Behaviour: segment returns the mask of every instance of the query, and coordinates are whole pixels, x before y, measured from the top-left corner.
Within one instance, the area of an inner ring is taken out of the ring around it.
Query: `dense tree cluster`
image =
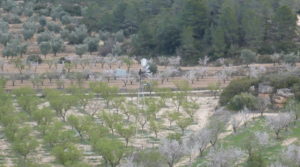
[[[297,41],[299,40],[297,30],[297,14],[299,11],[300,2],[293,0],[258,0],[250,1],[228,0],[166,0],[162,1],[158,0],[147,1],[133,0],[129,1],[105,0],[101,1],[91,0],[82,1],[78,0],[53,1],[45,0],[27,0],[25,7],[18,10],[14,7],[13,2],[6,0],[1,4],[4,10],[12,12],[11,16],[4,19],[7,23],[16,22],[13,17],[23,12],[25,16],[35,11],[41,15],[39,19],[40,25],[40,30],[47,29],[52,32],[61,33],[61,37],[69,41],[70,44],[80,44],[85,43],[89,45],[88,50],[92,52],[97,49],[92,43],[98,39],[91,39],[84,41],[88,34],[86,33],[99,33],[102,41],[110,38],[104,33],[115,33],[117,42],[124,42],[124,37],[129,40],[130,52],[126,54],[141,56],[149,56],[154,57],[166,55],[176,55],[181,57],[181,64],[196,64],[199,58],[208,56],[213,60],[220,58],[234,58],[242,54],[241,58],[246,57],[248,59],[242,61],[247,64],[252,62],[257,54],[289,53],[298,51]],[[26,25],[23,33],[25,39],[30,39],[35,31],[34,27]],[[55,20],[60,20],[64,27],[52,21],[48,22],[44,16],[50,16]],[[82,16],[79,20],[72,16]],[[51,2],[51,7],[46,3]],[[84,24],[77,27],[78,23]],[[105,43],[106,48],[110,43]]]

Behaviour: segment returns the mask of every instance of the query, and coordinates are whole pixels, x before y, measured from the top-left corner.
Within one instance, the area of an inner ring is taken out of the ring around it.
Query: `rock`
[[[282,96],[287,98],[295,96],[294,95],[294,94],[291,89],[285,88],[281,89],[278,89],[276,95],[278,96]]]
[[[271,103],[271,95],[269,94],[258,94],[258,97],[261,99],[265,100],[266,105],[270,105]]]
[[[269,94],[273,93],[274,88],[268,85],[264,84],[259,84],[258,91],[260,93],[265,94]]]
[[[255,86],[251,86],[249,89],[250,92],[255,92],[256,88],[255,90]]]
[[[286,97],[280,96],[275,95],[274,97],[273,95],[273,102],[277,104],[282,104],[286,103],[288,99]]]

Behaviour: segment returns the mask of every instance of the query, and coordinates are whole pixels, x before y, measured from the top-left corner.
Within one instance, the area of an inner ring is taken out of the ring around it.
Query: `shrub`
[[[3,18],[4,20],[10,24],[17,24],[21,23],[21,20],[20,20],[18,15],[11,14]]]
[[[81,16],[82,12],[81,11],[81,6],[77,4],[67,4],[67,3],[63,5],[63,9],[71,15],[74,16]]]
[[[248,65],[249,64],[255,62],[256,54],[256,53],[252,51],[247,49],[243,49],[241,52],[241,53],[240,57],[243,63]]]
[[[249,78],[239,78],[241,79],[236,79],[232,81],[231,82],[223,91],[221,94],[220,99],[220,104],[222,105],[226,105],[234,96],[239,94],[243,92],[247,92],[251,86],[255,85],[259,82],[258,81],[257,79]]]
[[[293,65],[297,63],[299,60],[299,56],[293,53],[289,54],[285,55],[284,54],[283,59],[285,63],[293,64]]]
[[[293,91],[295,95],[296,100],[300,101],[300,83],[297,83],[293,85]]]
[[[61,57],[58,62],[59,64],[63,64],[63,62],[66,63],[70,63],[72,62],[64,57]]]
[[[158,68],[156,64],[154,63],[150,63],[149,65],[149,69],[152,74],[156,74],[158,70]]]
[[[48,30],[53,32],[58,33],[61,31],[61,27],[57,24],[53,22],[48,22],[47,25]]]
[[[236,111],[241,110],[246,107],[250,109],[254,109],[256,108],[257,98],[251,94],[247,93],[242,93],[238,95],[235,95],[230,101],[228,105],[228,108]]]
[[[263,81],[270,82],[270,85],[274,87],[276,89],[287,88],[291,88],[294,84],[298,84],[300,83],[300,79],[299,76],[296,76],[292,74],[288,73],[285,73],[281,74],[276,74],[270,75],[266,77],[264,77]]]
[[[260,63],[272,63],[275,61],[273,61],[271,56],[269,55],[259,55],[257,58],[257,62]]]
[[[28,56],[28,57],[26,61],[29,63],[30,62],[41,64],[42,62],[42,58],[38,55],[32,55]]]

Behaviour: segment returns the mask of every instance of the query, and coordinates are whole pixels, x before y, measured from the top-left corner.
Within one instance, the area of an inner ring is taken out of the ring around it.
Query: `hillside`
[[[300,17],[300,1],[295,0],[123,0],[0,0],[0,167],[299,167],[300,163]]]

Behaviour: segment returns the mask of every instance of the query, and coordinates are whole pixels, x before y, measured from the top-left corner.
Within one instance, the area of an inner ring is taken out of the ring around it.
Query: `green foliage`
[[[90,83],[90,87],[93,92],[100,95],[106,102],[108,108],[109,106],[109,105],[113,98],[115,97],[119,90],[118,88],[113,86],[109,86],[108,83],[100,82],[99,83],[95,82],[94,83]]]
[[[55,57],[56,55],[56,54],[64,50],[64,43],[62,39],[57,37],[53,37],[55,38],[52,38],[50,42],[53,54],[54,54]]]
[[[82,156],[82,152],[79,150],[78,150],[76,146],[70,143],[65,143],[67,144],[59,145],[55,146],[52,150],[52,154],[55,156],[57,161],[61,164],[69,167],[73,166],[73,164],[78,162],[80,161]]]
[[[80,25],[80,26],[75,28],[75,31],[72,31],[69,35],[69,43],[72,44],[82,44],[85,39],[88,35],[88,33],[87,29],[85,25]]]
[[[295,85],[296,85],[300,83],[300,79],[299,77],[289,73],[285,73],[281,74],[275,74],[269,75],[263,78],[263,81],[269,81],[271,86],[272,86],[276,89],[287,88],[292,88],[294,84]]]
[[[194,121],[190,118],[180,118],[177,120],[176,121],[177,126],[181,129],[182,135],[184,135],[186,128],[192,124],[193,122]]]
[[[156,64],[154,63],[150,63],[149,65],[149,69],[152,74],[156,74],[158,72],[158,68]]]
[[[229,102],[228,107],[233,110],[238,111],[244,109],[246,106],[249,109],[253,110],[256,109],[257,101],[258,99],[254,96],[252,94],[246,93],[242,93],[238,95],[235,95]]]
[[[55,113],[63,119],[63,121],[66,121],[66,115],[68,110],[78,102],[78,98],[76,96],[72,95],[66,95],[59,91],[55,90],[52,90],[50,89],[45,91],[46,93],[46,98],[49,102],[51,107],[52,108],[57,112]]]
[[[38,143],[35,137],[31,136],[32,130],[27,127],[22,128],[18,129],[15,135],[15,139],[12,146],[13,150],[19,155],[22,156],[23,159],[27,159],[27,156],[31,153],[38,147]]]
[[[38,109],[34,111],[33,110],[32,117],[34,121],[36,121],[39,126],[38,129],[43,133],[41,134],[45,134],[46,130],[50,125],[52,122],[54,118],[55,114],[53,111],[48,108],[44,108],[42,109]]]
[[[161,155],[158,151],[154,150],[142,150],[135,154],[136,158],[134,160],[138,166],[151,167],[162,167],[163,165],[163,159]]]
[[[99,39],[95,37],[89,37],[84,40],[84,45],[85,43],[88,47],[88,50],[90,53],[98,51],[99,45]]]
[[[250,78],[239,78],[241,79],[236,79],[231,81],[229,85],[224,89],[220,96],[220,104],[222,105],[226,105],[234,96],[239,94],[243,92],[248,92],[249,88],[252,86],[257,84],[258,82],[258,80]]]
[[[82,44],[80,45],[76,45],[75,50],[76,48],[76,54],[80,56],[81,57],[83,57],[81,56],[87,52],[89,48],[87,44]]]
[[[255,63],[256,53],[252,51],[247,49],[243,49],[241,52],[241,53],[240,57],[243,63],[248,65],[249,64],[253,63],[254,61]]]
[[[274,19],[273,17],[275,31],[274,38],[274,44],[277,52],[280,51],[288,52],[293,51],[295,47],[295,42],[294,44],[293,39],[296,35],[297,19],[297,18],[296,14],[287,6],[281,6],[275,10]]]
[[[102,156],[106,163],[107,163],[112,167],[116,167],[118,164],[119,166],[120,161],[125,154],[126,150],[126,149],[123,143],[117,139],[104,138],[100,138],[93,146],[94,150]]]
[[[38,37],[37,40],[37,41],[39,44],[43,42],[50,42],[52,37],[52,34],[51,33],[46,31],[46,32],[41,33]]]
[[[41,57],[37,55],[32,55],[28,56],[26,60],[28,64],[29,63],[36,63],[41,64],[43,61]]]
[[[23,110],[24,111],[30,114],[32,112],[35,110],[36,110],[39,99],[37,98],[34,90],[30,88],[20,88],[15,90],[14,91],[15,96],[16,94],[17,100],[17,101],[20,106]]]

